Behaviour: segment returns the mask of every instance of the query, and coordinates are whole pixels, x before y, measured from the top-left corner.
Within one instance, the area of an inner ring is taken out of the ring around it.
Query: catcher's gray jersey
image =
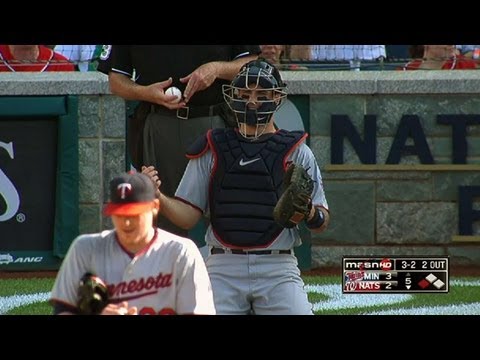
[[[58,274],[53,288],[51,301],[73,306],[77,303],[78,282],[85,272],[89,272],[99,276],[107,285],[111,302],[128,301],[129,307],[136,306],[140,315],[155,314],[215,314],[215,310],[210,280],[202,257],[197,247],[191,240],[174,235],[156,228],[155,238],[145,248],[136,254],[129,253],[118,241],[114,229],[99,233],[79,236],[72,244]]]

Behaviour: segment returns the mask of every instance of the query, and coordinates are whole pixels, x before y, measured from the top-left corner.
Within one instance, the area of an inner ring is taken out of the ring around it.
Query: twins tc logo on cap
[[[131,193],[132,189],[132,185],[128,183],[122,183],[117,186],[117,190],[121,199],[124,199]]]
[[[152,181],[147,175],[140,173],[127,173],[113,179],[110,183],[110,201],[105,208],[104,213],[108,215],[134,216],[151,210],[155,199],[155,187]]]

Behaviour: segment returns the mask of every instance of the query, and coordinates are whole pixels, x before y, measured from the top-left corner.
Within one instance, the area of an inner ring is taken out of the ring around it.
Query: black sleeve
[[[237,45],[233,46],[233,59],[244,56],[253,55],[259,55],[261,52],[259,45]]]
[[[133,72],[132,60],[130,55],[131,47],[130,45],[113,45],[111,53],[111,71],[119,73],[126,75],[130,77],[132,76]]]
[[[108,75],[109,72],[111,67],[111,51],[112,45],[102,45],[101,51],[99,55],[98,56],[98,60],[97,71],[99,71],[107,75]]]

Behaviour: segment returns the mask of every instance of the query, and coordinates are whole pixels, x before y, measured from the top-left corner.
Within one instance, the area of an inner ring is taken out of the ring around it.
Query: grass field
[[[379,314],[403,315],[401,314],[417,315],[480,315],[480,278],[474,277],[451,278],[450,283],[450,292],[437,294],[342,294],[341,277],[317,276],[307,276],[303,278],[316,315]],[[32,278],[28,279],[0,279],[0,314],[17,315],[42,315],[51,314],[51,308],[47,303],[54,280],[53,278]]]

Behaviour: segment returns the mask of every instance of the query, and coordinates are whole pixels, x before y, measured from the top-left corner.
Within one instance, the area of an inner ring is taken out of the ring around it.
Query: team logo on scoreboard
[[[361,270],[362,271],[348,271],[344,272],[344,286],[343,288],[345,292],[349,292],[371,290],[380,290],[380,284],[375,280],[379,280],[379,275],[374,273]]]

